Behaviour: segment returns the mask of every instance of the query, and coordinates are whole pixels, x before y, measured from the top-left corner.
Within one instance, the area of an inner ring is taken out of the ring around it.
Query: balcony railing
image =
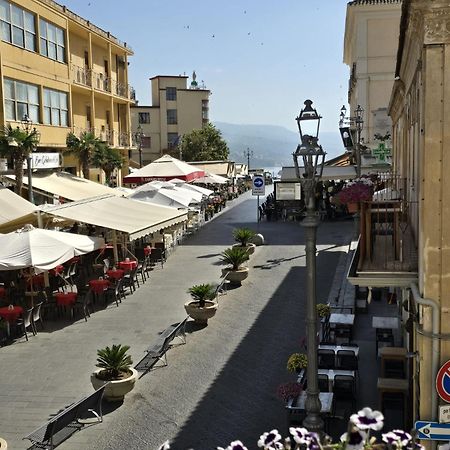
[[[90,128],[73,127],[72,130],[73,133],[78,136],[85,132],[90,132],[94,134],[94,136],[98,138],[102,141],[113,147],[130,147],[130,137],[129,133],[123,132],[119,132],[115,130],[106,129]]]
[[[92,71],[89,69],[74,65],[72,65],[71,68],[72,75],[72,79],[74,83],[86,86],[91,87],[92,83]]]

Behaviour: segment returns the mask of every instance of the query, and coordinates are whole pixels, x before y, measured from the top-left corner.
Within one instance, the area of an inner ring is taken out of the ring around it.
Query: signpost
[[[450,440],[450,424],[433,422],[429,421],[415,421],[415,428],[418,433],[417,437],[420,439],[437,440],[447,441]]]
[[[261,221],[260,220],[259,207],[259,196],[261,195],[265,196],[265,180],[264,176],[260,175],[254,175],[252,179],[252,194],[253,196],[257,195],[257,222]]]
[[[441,399],[450,404],[450,361],[448,361],[442,365],[438,372],[436,376],[436,388],[437,392]]]
[[[386,146],[384,142],[380,142],[378,147],[372,150],[372,155],[377,158],[376,164],[382,164],[386,162],[386,156],[390,156],[391,154],[391,149],[387,147]]]

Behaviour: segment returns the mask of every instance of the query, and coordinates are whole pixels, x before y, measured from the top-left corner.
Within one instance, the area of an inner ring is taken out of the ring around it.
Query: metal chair
[[[329,392],[329,378],[327,374],[318,374],[318,387],[320,392]]]
[[[356,388],[355,377],[348,375],[335,375],[333,382],[333,389],[334,399],[337,401],[341,400],[346,401],[351,400],[353,410],[355,408],[356,398]]]
[[[125,294],[123,290],[123,279],[119,279],[116,283],[107,288],[106,294],[107,298],[111,298],[112,297],[115,302],[118,307],[120,302],[121,304],[122,298],[125,299]]]
[[[34,328],[35,334],[37,334],[37,330],[36,326],[39,321],[42,331],[44,327],[43,321],[41,315],[41,308],[44,302],[40,302],[33,307],[32,319],[32,323]]]
[[[130,295],[131,294],[136,291],[136,283],[138,288],[139,287],[140,287],[138,278],[137,277],[137,267],[129,271],[129,273],[125,274],[123,278],[121,279],[123,288],[129,287],[130,291]]]
[[[36,335],[33,323],[33,318],[32,316],[33,308],[29,308],[31,309],[28,309],[23,313],[22,318],[19,318],[16,323],[17,327],[22,329],[22,330],[28,342],[28,339],[27,328],[31,328],[33,335]]]
[[[92,308],[92,292],[93,291],[89,290],[88,291],[84,293],[78,294],[77,299],[73,305],[71,305],[72,312],[72,316],[75,310],[80,311],[81,311],[86,322],[87,322],[87,318],[90,317],[90,313],[89,309],[90,305]]]
[[[318,368],[321,369],[333,369],[335,366],[335,354],[334,350],[323,349],[319,349],[318,352]]]

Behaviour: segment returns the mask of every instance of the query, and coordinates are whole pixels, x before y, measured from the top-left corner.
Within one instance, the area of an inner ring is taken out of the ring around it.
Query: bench
[[[168,366],[166,353],[169,348],[173,346],[172,341],[177,338],[182,342],[178,345],[181,345],[186,343],[185,333],[186,323],[190,316],[187,316],[183,321],[175,325],[171,325],[168,327],[159,335],[158,340],[146,349],[146,354],[134,367],[136,370],[144,373],[139,377],[141,377],[154,367],[159,360],[164,364],[160,367]]]
[[[104,391],[108,382],[93,393],[70,405],[58,413],[47,422],[34,431],[23,438],[31,441],[33,446],[52,449],[57,445],[66,439],[76,431],[82,428],[84,423],[99,422],[103,421],[102,409],[101,404]],[[95,417],[87,420],[81,417],[89,412]],[[57,441],[55,444],[55,437]]]

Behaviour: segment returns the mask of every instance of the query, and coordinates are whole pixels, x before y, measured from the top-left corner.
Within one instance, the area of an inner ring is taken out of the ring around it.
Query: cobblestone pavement
[[[281,382],[294,380],[285,368],[287,357],[299,348],[300,339],[304,336],[305,276],[304,232],[297,222],[264,222],[256,224],[256,200],[247,193],[177,248],[163,267],[153,270],[149,281],[119,306],[112,305],[93,314],[88,321],[66,322],[57,331],[40,332],[28,342],[22,340],[0,350],[1,371],[0,384],[0,435],[7,440],[11,449],[26,449],[29,442],[20,440],[62,407],[93,391],[88,377],[95,365],[96,349],[115,343],[130,344],[132,358],[137,362],[162,330],[185,317],[183,303],[189,299],[186,290],[193,284],[218,280],[220,276],[219,253],[233,242],[231,234],[234,227],[246,225],[259,230],[265,237],[267,245],[257,248],[249,263],[250,275],[243,285],[220,297],[218,313],[205,328],[188,327],[187,344],[171,348],[167,354],[169,366],[152,371],[139,380],[133,392],[128,395],[122,405],[107,406],[103,423],[83,428],[58,447],[62,449],[155,449],[166,439],[172,440],[172,448],[205,450],[228,445],[231,440],[242,439],[253,449],[260,434],[275,427],[287,432],[287,420],[282,402],[276,398],[276,388]],[[318,232],[318,273],[317,294],[319,301],[327,301],[336,272],[353,230],[351,222],[322,222]]]

